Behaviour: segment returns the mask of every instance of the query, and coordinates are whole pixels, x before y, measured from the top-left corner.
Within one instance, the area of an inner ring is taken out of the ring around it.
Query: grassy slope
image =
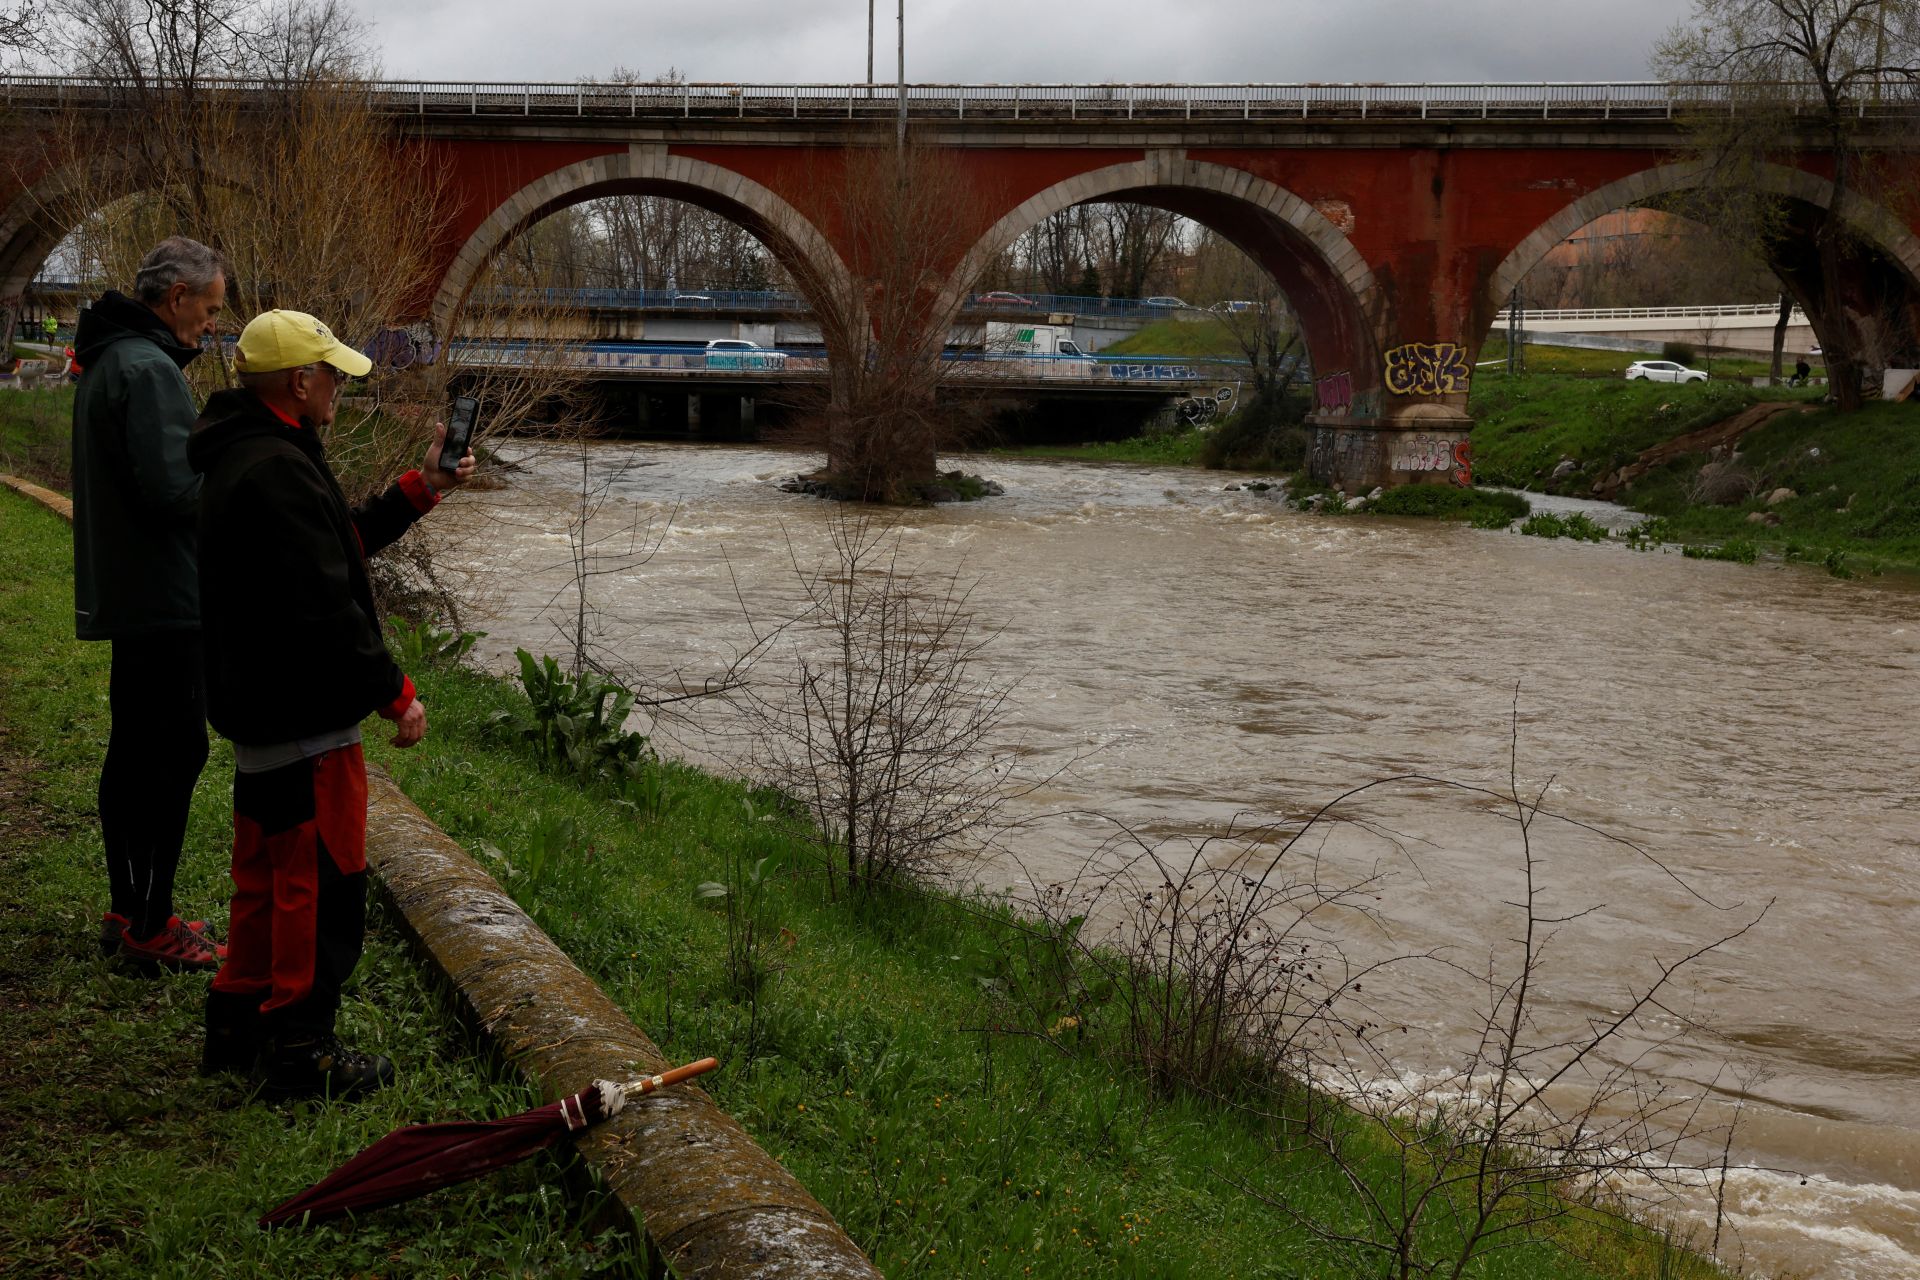
[[[0,470],[44,483],[54,482],[64,491],[69,471],[72,411],[75,392],[72,385],[48,390],[0,391]]]
[[[374,1100],[338,1107],[249,1105],[237,1080],[196,1076],[205,979],[183,975],[148,981],[125,975],[98,957],[93,942],[106,891],[92,794],[106,735],[107,646],[71,638],[70,540],[64,523],[18,496],[0,490],[0,806],[0,917],[8,922],[9,944],[0,955],[0,1271],[11,1276],[203,1277],[213,1275],[586,1275],[608,1264],[607,1240],[591,1246],[548,1158],[368,1219],[352,1229],[263,1234],[253,1218],[393,1128],[411,1122],[509,1114],[538,1100],[475,1062],[392,930],[377,923],[342,1018],[344,1035],[396,1058],[402,1083]],[[218,739],[197,794],[178,891],[181,908],[223,920],[231,758]]]
[[[1586,495],[1595,480],[1652,446],[1717,422],[1760,400],[1801,401],[1809,411],[1783,413],[1742,439],[1738,448],[1753,485],[1753,496],[1728,506],[1694,505],[1687,492],[1706,457],[1683,457],[1644,476],[1618,497],[1630,507],[1667,520],[1671,537],[1692,543],[1743,539],[1790,555],[1841,556],[1853,570],[1920,570],[1920,404],[1874,404],[1851,416],[1818,405],[1819,389],[1762,388],[1719,382],[1681,386],[1538,373],[1512,380],[1482,371],[1473,390],[1475,477],[1483,482]],[[1577,469],[1557,482],[1549,478],[1562,457],[1575,460]],[[1794,489],[1797,497],[1768,508],[1765,497],[1778,488]],[[1769,510],[1781,518],[1778,527],[1750,523],[1749,514]]]
[[[993,928],[946,899],[891,896],[864,909],[826,900],[806,847],[774,820],[775,799],[677,765],[665,767],[667,805],[651,817],[568,780],[540,773],[521,747],[490,739],[482,726],[521,699],[498,681],[455,670],[420,677],[433,728],[425,750],[381,753],[408,791],[454,836],[481,853],[535,918],[675,1059],[717,1054],[725,1064],[707,1087],[834,1212],[889,1276],[1351,1277],[1359,1263],[1310,1239],[1287,1213],[1234,1190],[1221,1175],[1231,1173],[1327,1222],[1352,1214],[1348,1193],[1317,1159],[1277,1141],[1269,1122],[1193,1098],[1155,1103],[1138,1082],[1087,1052],[1062,1052],[1023,1035],[984,1038],[979,1028],[998,1016],[984,1009],[971,958],[996,946]],[[754,915],[770,969],[757,1008],[727,976],[725,918],[695,904],[695,887],[768,857],[776,870]],[[1539,1278],[1590,1273],[1536,1241],[1497,1256],[1472,1275]],[[1705,1274],[1695,1263],[1641,1242],[1599,1268],[1609,1275]],[[1613,1249],[1612,1237],[1580,1231],[1584,1245]]]

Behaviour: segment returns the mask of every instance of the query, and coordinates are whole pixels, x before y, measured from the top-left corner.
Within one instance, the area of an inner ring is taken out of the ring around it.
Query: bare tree
[[[1751,171],[1804,132],[1813,136],[1831,168],[1832,198],[1824,214],[1812,219],[1817,272],[1817,296],[1803,299],[1818,319],[1835,396],[1841,410],[1857,409],[1861,402],[1863,337],[1849,320],[1842,282],[1859,258],[1872,256],[1847,223],[1854,197],[1886,198],[1898,181],[1866,155],[1878,125],[1863,108],[1889,91],[1907,93],[1920,79],[1920,5],[1911,0],[1694,0],[1690,17],[1674,27],[1656,48],[1652,60],[1656,73],[1679,79],[1719,79],[1733,82],[1734,110],[1714,110],[1694,122],[1696,138],[1713,178],[1711,189],[1739,211],[1753,203]],[[1745,218],[1760,225],[1763,242],[1780,240],[1789,230],[1787,211],[1777,209]]]
[[[957,859],[976,853],[1005,833],[998,817],[1008,802],[1039,784],[1012,781],[1012,752],[995,740],[1006,716],[1011,685],[986,677],[981,659],[997,633],[979,626],[970,606],[971,585],[956,573],[922,574],[905,561],[898,531],[863,514],[840,515],[830,520],[831,555],[820,565],[806,565],[790,542],[789,553],[800,594],[799,607],[783,626],[788,676],[772,675],[764,664],[746,699],[760,780],[793,797],[805,808],[811,833],[823,843],[829,886],[840,883],[862,896],[877,887],[940,879],[954,870]]]
[[[835,496],[862,501],[901,502],[917,501],[933,486],[936,452],[967,426],[967,415],[939,397],[956,365],[941,358],[954,310],[973,282],[950,280],[986,222],[984,192],[938,152],[912,143],[903,149],[879,146],[851,151],[844,168],[824,174],[806,203],[840,225],[856,229],[845,277],[819,276],[817,264],[795,262],[796,284],[811,302],[829,356],[825,385],[803,421],[802,436],[824,442],[828,468],[813,482]]]

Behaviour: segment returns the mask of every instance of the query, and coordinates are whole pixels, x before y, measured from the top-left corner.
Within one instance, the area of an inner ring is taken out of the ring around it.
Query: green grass
[[[1436,484],[1416,484],[1388,490],[1364,509],[1367,514],[1389,516],[1415,516],[1467,522],[1482,528],[1504,528],[1529,514],[1531,508],[1526,499],[1514,494]]]
[[[1170,466],[1197,466],[1207,438],[1206,430],[1188,428],[1175,432],[1156,432],[1120,440],[1070,445],[1043,445],[995,448],[991,453],[1007,457],[1048,458],[1082,461],[1101,461]]]
[[[395,1058],[401,1083],[367,1102],[339,1106],[249,1104],[236,1077],[197,1077],[204,977],[135,978],[98,957],[94,941],[106,894],[93,792],[106,735],[107,645],[76,643],[71,634],[70,536],[61,521],[18,496],[0,491],[0,896],[10,940],[0,958],[0,1225],[0,1274],[125,1277],[600,1274],[629,1255],[619,1242],[582,1227],[582,1205],[563,1194],[558,1166],[549,1156],[346,1227],[264,1234],[253,1219],[393,1128],[412,1122],[507,1115],[539,1100],[475,1058],[390,926],[378,917],[341,1020],[344,1037]],[[177,895],[181,909],[223,921],[231,821],[229,751],[219,741],[197,791]]]
[[[71,470],[71,430],[75,387],[68,385],[53,389],[0,391],[0,470],[42,483],[52,483],[65,490]]]
[[[1187,320],[1167,319],[1146,324],[1129,336],[1100,349],[1099,355],[1160,355],[1194,357],[1214,357],[1242,361],[1246,359],[1245,351],[1224,321],[1215,316],[1201,319]]]
[[[1521,377],[1487,376],[1484,370],[1475,376],[1471,405],[1476,420],[1473,432],[1474,476],[1479,483],[1586,494],[1602,475],[1634,460],[1643,449],[1716,423],[1761,400],[1811,400],[1818,392],[1783,388],[1758,388],[1731,382],[1670,384],[1533,373]],[[1551,475],[1564,457],[1574,459],[1577,468],[1557,482]]]
[[[1739,452],[1754,495],[1727,507],[1689,502],[1689,489],[1704,458],[1680,459],[1643,477],[1625,495],[1634,508],[1665,520],[1674,540],[1720,544],[1743,540],[1791,558],[1824,563],[1839,576],[1887,570],[1920,571],[1920,405],[1876,403],[1848,416],[1823,408],[1807,414],[1783,413],[1742,439]],[[1769,507],[1767,497],[1781,487],[1797,495]],[[1771,526],[1750,521],[1754,513],[1771,513],[1780,523]]]

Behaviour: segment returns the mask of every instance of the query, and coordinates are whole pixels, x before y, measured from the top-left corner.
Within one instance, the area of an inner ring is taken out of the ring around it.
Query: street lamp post
[[[898,147],[903,153],[906,139],[907,117],[904,42],[904,0],[898,0],[897,10],[898,36],[897,93],[898,94],[896,139]]]
[[[868,0],[868,31],[866,73],[866,94],[870,99],[873,95],[875,35],[875,0]]]

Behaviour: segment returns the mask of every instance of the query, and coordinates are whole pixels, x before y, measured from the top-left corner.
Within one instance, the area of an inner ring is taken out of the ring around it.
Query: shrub
[[[1599,542],[1608,539],[1607,530],[1583,514],[1575,513],[1563,516],[1544,512],[1530,516],[1520,527],[1520,532],[1525,535],[1552,539],[1559,538]]]
[[[1697,349],[1691,344],[1678,341],[1663,342],[1660,358],[1685,365],[1692,365],[1698,358]]]
[[[1757,559],[1757,547],[1753,542],[1741,539],[1733,539],[1717,547],[1690,545],[1683,548],[1683,553],[1686,558],[1725,561],[1752,565]]]
[[[1201,465],[1210,469],[1293,471],[1305,466],[1310,438],[1303,425],[1307,404],[1302,397],[1287,396],[1278,398],[1264,397],[1255,399],[1210,432],[1200,454]]]
[[[1368,507],[1373,513],[1385,515],[1419,516],[1470,521],[1477,527],[1503,527],[1514,520],[1526,517],[1531,511],[1530,503],[1521,495],[1435,484],[1404,485],[1387,491]]]

